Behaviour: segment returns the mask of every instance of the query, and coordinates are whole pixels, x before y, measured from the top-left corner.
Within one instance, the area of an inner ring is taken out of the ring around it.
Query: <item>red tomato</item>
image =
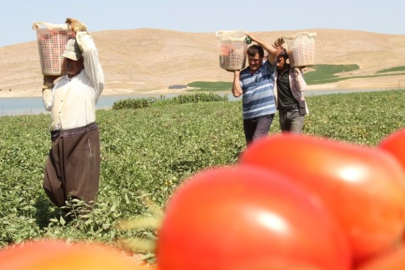
[[[57,270],[88,270],[92,269],[103,270],[133,270],[152,269],[145,266],[145,268],[140,265],[139,261],[135,261],[127,256],[123,256],[118,250],[97,244],[66,244],[65,242],[53,240],[44,240],[46,241],[30,242],[0,250],[0,270]]]
[[[405,129],[401,130],[393,133],[385,138],[379,145],[379,147],[387,151],[393,155],[401,164],[404,169],[405,169],[405,153],[404,149],[405,145]]]
[[[299,263],[292,261],[270,261],[267,260],[263,261],[250,261],[244,264],[234,265],[228,268],[224,269],[223,270],[328,270],[324,268],[319,268],[311,265],[300,263]],[[214,270],[222,270],[217,268]]]
[[[326,210],[300,189],[291,184],[289,180],[278,174],[248,166],[232,168],[220,168],[204,171],[192,177],[179,188],[168,202],[162,226],[159,232],[156,252],[159,270],[205,270],[222,269],[252,261],[266,259],[289,260],[306,263],[332,270],[340,270],[351,269],[351,254],[346,236]]]
[[[379,149],[302,135],[284,134],[265,138],[254,143],[241,155],[240,164],[254,165],[270,169],[285,174],[297,185],[318,196],[335,216],[348,234],[352,245],[355,264],[373,255],[389,250],[401,236],[404,230],[405,216],[405,176],[398,162],[386,152]]]
[[[400,249],[387,253],[382,254],[366,262],[358,268],[355,269],[358,270],[404,270],[405,268],[405,247],[401,247]]]

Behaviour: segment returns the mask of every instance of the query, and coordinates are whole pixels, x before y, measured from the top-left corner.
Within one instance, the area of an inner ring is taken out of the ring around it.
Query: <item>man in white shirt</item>
[[[100,163],[100,139],[99,130],[96,122],[96,104],[104,86],[104,75],[98,57],[98,51],[84,24],[77,20],[69,18],[66,21],[74,33],[76,38],[69,40],[63,54],[65,75],[59,78],[52,76],[44,76],[43,95],[43,101],[46,110],[51,111],[51,128],[52,145],[46,164],[43,185],[44,190],[52,202],[59,207],[64,206],[69,199],[77,199],[85,201],[90,207],[94,201],[99,187]]]

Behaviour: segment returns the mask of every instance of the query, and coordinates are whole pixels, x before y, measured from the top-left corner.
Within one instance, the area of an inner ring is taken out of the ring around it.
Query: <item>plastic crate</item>
[[[216,32],[216,36],[218,40],[219,58],[219,62],[222,69],[234,71],[243,69],[246,65],[246,59],[247,45],[245,41],[246,37],[246,31],[241,30],[231,31],[225,31],[221,30]]]
[[[284,37],[287,44],[287,52],[289,57],[291,68],[300,67],[313,66],[315,63],[315,41],[316,33],[302,32],[292,36]]]
[[[63,62],[62,55],[65,49],[67,41],[75,38],[74,34],[69,28],[67,24],[54,24],[43,22],[37,22],[33,24],[33,29],[36,30],[37,35],[38,49],[40,59],[41,67],[43,75],[57,76],[62,75],[62,66]]]

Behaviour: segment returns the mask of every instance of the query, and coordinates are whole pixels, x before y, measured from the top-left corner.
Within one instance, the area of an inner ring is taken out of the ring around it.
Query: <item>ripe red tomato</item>
[[[355,269],[358,270],[404,270],[405,268],[405,247],[402,247],[397,250],[390,252],[382,254],[381,255],[374,258],[371,258],[371,260],[367,261],[362,265],[359,267]]]
[[[134,261],[127,256],[123,256],[118,250],[97,244],[66,244],[65,242],[54,240],[45,240],[36,242],[29,242],[0,250],[0,270],[56,270],[88,270],[92,269],[103,270],[134,270],[151,269],[149,268],[143,268],[138,261]]]
[[[273,261],[265,260],[263,261],[249,261],[244,264],[234,265],[228,268],[224,269],[220,269],[216,268],[215,270],[328,270],[324,268],[321,268],[306,264],[292,261]]]
[[[297,185],[318,196],[335,216],[348,234],[352,245],[355,263],[359,263],[366,258],[385,251],[393,247],[404,231],[405,217],[405,176],[398,162],[386,152],[379,149],[302,135],[285,134],[265,138],[252,144],[241,156],[239,164],[253,165],[270,169],[285,174]]]
[[[395,132],[388,136],[380,142],[379,147],[387,151],[393,155],[401,164],[404,169],[405,169],[405,153],[404,149],[405,143],[405,129],[403,129],[396,132]]]
[[[258,168],[247,166],[240,166],[235,168],[221,168],[206,170],[192,177],[174,193],[167,206],[162,226],[159,232],[156,252],[159,270],[201,270],[224,269],[231,266],[262,259],[293,260],[331,270],[340,270],[351,269],[351,253],[346,235],[331,217],[327,211],[302,190],[293,185],[283,176]]]

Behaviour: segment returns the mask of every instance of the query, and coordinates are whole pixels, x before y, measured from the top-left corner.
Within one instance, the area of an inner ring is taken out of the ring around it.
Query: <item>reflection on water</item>
[[[0,98],[0,116],[15,115],[34,114],[49,113],[44,108],[42,100],[42,97],[28,97],[24,98],[18,97],[20,98]],[[130,98],[136,98],[159,97],[162,95],[152,95],[145,94],[141,95],[130,95],[108,96],[100,96],[96,109],[108,109],[112,107],[115,101]],[[305,96],[318,95],[331,94],[342,93],[361,92],[378,91],[382,90],[321,90],[311,91],[309,90],[305,92]],[[235,98],[229,93],[221,93],[227,95],[230,101],[241,100],[241,98]],[[178,94],[166,94],[165,97],[168,98],[180,95]]]
[[[23,98],[17,97],[19,98],[0,98],[0,116],[13,115],[35,114],[48,113],[45,109],[43,104],[42,97],[29,97]],[[159,97],[162,95],[129,95],[109,96],[105,96],[101,95],[98,101],[96,108],[99,109],[108,109],[112,107],[115,101],[130,98],[136,98]],[[164,96],[168,98],[171,97],[179,95],[177,94],[169,94]]]

